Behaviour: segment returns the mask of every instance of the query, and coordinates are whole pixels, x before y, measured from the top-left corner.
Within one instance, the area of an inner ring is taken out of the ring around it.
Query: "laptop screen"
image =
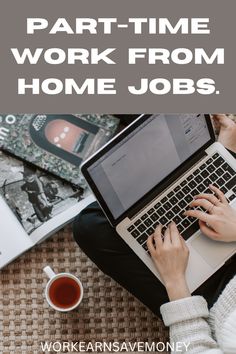
[[[156,114],[149,117],[128,135],[113,147],[92,165],[88,169],[89,174],[107,205],[115,220],[125,212],[156,186],[211,139],[206,119],[203,114],[188,114],[176,115]]]

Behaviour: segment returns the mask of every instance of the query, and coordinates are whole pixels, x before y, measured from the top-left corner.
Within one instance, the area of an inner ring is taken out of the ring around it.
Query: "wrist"
[[[170,301],[174,301],[191,296],[191,294],[188,287],[185,276],[179,276],[181,277],[176,277],[175,279],[167,281],[165,284],[166,290]]]

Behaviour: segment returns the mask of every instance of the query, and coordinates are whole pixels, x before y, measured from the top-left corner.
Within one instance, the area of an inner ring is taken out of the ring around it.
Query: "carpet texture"
[[[0,352],[6,354],[42,353],[41,342],[50,341],[70,341],[74,342],[81,341],[87,342],[104,341],[134,342],[139,341],[148,341],[152,342],[167,341],[169,332],[164,327],[162,322],[132,296],[108,277],[101,273],[73,241],[70,227],[66,227],[47,241],[27,252],[0,272],[0,289],[1,293],[0,310],[0,329],[1,333]],[[68,271],[76,275],[81,279],[85,289],[84,299],[78,310],[67,314],[58,313],[50,309],[44,297],[44,291],[47,279],[42,270],[45,265],[50,265],[57,272]]]
[[[0,272],[0,291],[1,295],[0,308],[0,329],[1,333],[0,346],[0,353],[7,354],[37,354],[42,353],[41,344],[47,341],[70,341],[74,342],[81,341],[94,343],[98,341],[133,341],[145,341],[156,342],[168,340],[168,332],[160,320],[126,291],[109,278],[100,272],[97,268],[76,245],[72,238],[71,229],[67,227],[45,242],[31,250]],[[69,271],[80,277],[84,285],[85,291],[83,302],[78,310],[68,314],[60,314],[49,308],[44,298],[44,290],[47,280],[41,269],[46,265],[50,265],[57,272]],[[229,114],[230,118],[236,121],[236,114]]]

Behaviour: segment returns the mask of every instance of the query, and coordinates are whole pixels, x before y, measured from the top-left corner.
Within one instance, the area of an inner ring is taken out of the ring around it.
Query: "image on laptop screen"
[[[125,138],[102,157],[89,167],[88,171],[115,219],[120,216],[163,180],[172,172],[211,139],[205,116],[204,115],[188,114],[177,115],[155,114],[146,119],[145,122],[133,131]]]

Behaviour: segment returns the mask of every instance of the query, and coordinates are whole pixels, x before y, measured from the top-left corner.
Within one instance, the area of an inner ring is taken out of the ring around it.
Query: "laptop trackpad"
[[[191,245],[200,255],[208,264],[214,268],[215,268],[220,265],[232,254],[235,249],[236,252],[236,242],[232,243],[226,243],[214,241],[208,238],[202,234],[201,234],[195,238],[191,243]]]

